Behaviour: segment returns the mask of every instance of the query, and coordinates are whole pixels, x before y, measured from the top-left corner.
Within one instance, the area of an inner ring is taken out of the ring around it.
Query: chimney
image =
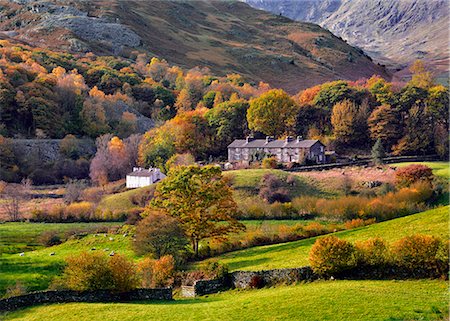
[[[248,143],[256,139],[252,136],[247,136],[246,139],[246,143]]]
[[[303,140],[303,137],[301,136],[297,136],[297,142],[299,142]]]
[[[288,135],[285,139],[285,142],[288,143],[293,141],[293,137],[289,136]]]
[[[274,140],[273,136],[266,136],[266,143],[268,143]]]

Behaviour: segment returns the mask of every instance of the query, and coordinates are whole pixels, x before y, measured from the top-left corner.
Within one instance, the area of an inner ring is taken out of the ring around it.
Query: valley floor
[[[167,302],[100,304],[79,303],[38,306],[4,315],[4,320],[41,321],[61,320],[68,321],[91,320],[125,321],[140,320],[218,320],[222,321],[231,320],[312,320],[373,320],[440,320],[447,317],[448,289],[448,282],[437,280],[418,280],[414,281],[320,281],[292,286],[282,286],[257,290],[249,290],[241,291],[235,290],[194,299],[183,299]]]

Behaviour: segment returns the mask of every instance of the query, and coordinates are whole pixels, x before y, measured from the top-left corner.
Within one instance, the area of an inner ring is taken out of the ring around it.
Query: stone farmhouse
[[[132,172],[126,175],[126,188],[136,188],[148,186],[166,177],[165,173],[164,175],[158,168],[143,169],[145,168],[134,167]]]
[[[234,140],[228,147],[228,161],[231,162],[247,161],[248,162],[270,156],[276,157],[279,162],[286,163],[294,163],[292,162],[302,163],[306,160],[317,163],[326,163],[325,150],[325,145],[318,140],[304,140],[300,137],[295,138],[291,137],[287,137],[282,140],[276,140],[272,137],[266,137],[266,139],[255,139],[251,137],[247,137],[246,139]]]

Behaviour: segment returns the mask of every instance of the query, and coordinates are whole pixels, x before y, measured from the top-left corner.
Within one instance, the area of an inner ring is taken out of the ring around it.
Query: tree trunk
[[[195,255],[196,259],[198,256],[198,252],[199,248],[198,244],[199,246],[199,241],[197,239],[193,239],[193,248]]]

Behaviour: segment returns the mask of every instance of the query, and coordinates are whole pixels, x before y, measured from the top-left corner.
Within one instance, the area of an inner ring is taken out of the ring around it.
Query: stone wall
[[[163,288],[161,289],[138,289],[124,293],[113,293],[107,290],[89,291],[80,292],[67,290],[68,291],[47,291],[35,292],[23,295],[0,300],[0,311],[10,311],[38,304],[49,303],[89,302],[123,302],[132,301],[155,300],[172,300],[172,288]]]
[[[182,296],[191,297],[215,293],[233,288],[239,288],[243,289],[258,286],[256,287],[269,286],[280,284],[290,284],[303,281],[311,281],[315,280],[319,277],[313,273],[311,267],[299,267],[301,268],[280,269],[257,271],[238,271],[230,273],[227,277],[211,280],[197,280],[193,286],[182,286]]]
[[[261,286],[271,286],[277,284],[290,284],[302,281],[311,281],[315,280],[319,277],[314,274],[310,267],[302,267],[298,268],[280,269],[258,271],[237,271],[230,274],[232,288],[243,288],[243,289],[251,287],[256,281]]]

